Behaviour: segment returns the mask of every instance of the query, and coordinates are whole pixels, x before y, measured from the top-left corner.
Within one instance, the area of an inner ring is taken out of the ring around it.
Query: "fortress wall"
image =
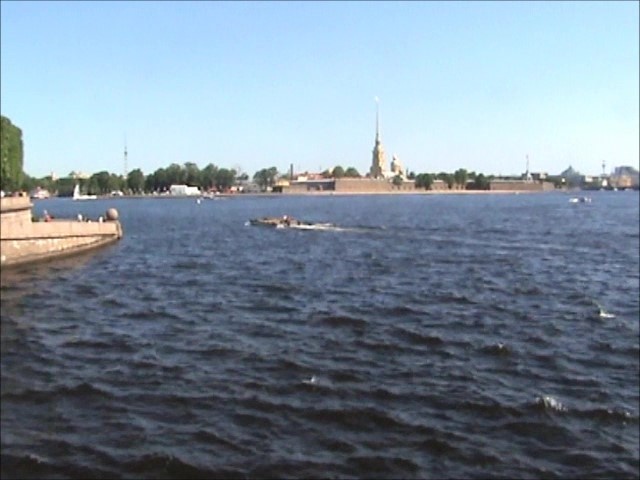
[[[391,191],[389,181],[379,179],[357,178],[341,178],[336,180],[336,185],[335,190],[338,192],[378,192]]]
[[[335,180],[335,192],[354,193],[380,193],[415,189],[413,182],[406,182],[402,185],[398,187],[386,180],[382,179],[358,178],[340,178]]]
[[[508,180],[495,180],[490,182],[490,190],[495,191],[544,191],[553,190],[553,184],[549,182],[531,182],[515,180],[512,181]]]

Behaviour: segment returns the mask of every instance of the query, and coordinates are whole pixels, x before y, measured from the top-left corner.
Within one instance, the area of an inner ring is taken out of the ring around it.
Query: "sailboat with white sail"
[[[74,188],[73,195],[73,200],[92,200],[97,199],[97,195],[93,195],[81,194],[79,184],[76,184]]]

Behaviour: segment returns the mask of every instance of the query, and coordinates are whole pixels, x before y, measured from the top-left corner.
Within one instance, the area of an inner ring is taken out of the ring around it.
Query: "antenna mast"
[[[124,150],[124,177],[126,180],[128,173],[128,167],[127,162],[128,158],[127,147],[126,135],[125,133]]]

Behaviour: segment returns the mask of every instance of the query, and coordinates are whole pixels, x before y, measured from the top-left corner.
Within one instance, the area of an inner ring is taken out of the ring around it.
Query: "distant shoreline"
[[[583,195],[594,191],[575,189],[577,190],[555,189],[544,191],[520,190],[432,190],[406,191],[364,192],[352,192],[344,191],[340,192],[332,191],[317,191],[289,193],[256,192],[248,193],[230,193],[216,194],[215,196],[199,195],[126,195],[112,196],[108,195],[98,196],[98,200],[111,199],[109,200],[128,199],[172,199],[185,198],[209,200],[250,197],[254,198],[258,197],[269,198],[300,197],[307,197],[354,196],[383,196],[396,195],[400,196],[417,195],[514,195],[559,193]],[[72,198],[70,197],[55,197],[53,196],[49,199],[58,198]]]
[[[282,198],[287,197],[338,196],[383,196],[396,195],[400,196],[417,195],[478,195],[497,194],[501,195],[508,194],[532,194],[551,193],[552,191],[507,190],[462,190],[426,191],[401,191],[379,192],[347,192],[323,191],[300,193],[273,193],[269,192],[218,194],[212,197],[200,195],[133,195],[111,196],[99,196],[98,199],[169,199],[186,198],[212,200],[219,199],[250,197]]]

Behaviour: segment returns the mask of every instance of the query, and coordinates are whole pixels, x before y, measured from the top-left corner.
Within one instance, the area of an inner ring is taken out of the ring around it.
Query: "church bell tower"
[[[375,144],[372,153],[372,163],[370,169],[370,174],[371,178],[384,178],[384,173],[386,164],[384,148],[381,142],[379,126],[379,101],[377,97],[375,98],[376,104],[376,131]]]

